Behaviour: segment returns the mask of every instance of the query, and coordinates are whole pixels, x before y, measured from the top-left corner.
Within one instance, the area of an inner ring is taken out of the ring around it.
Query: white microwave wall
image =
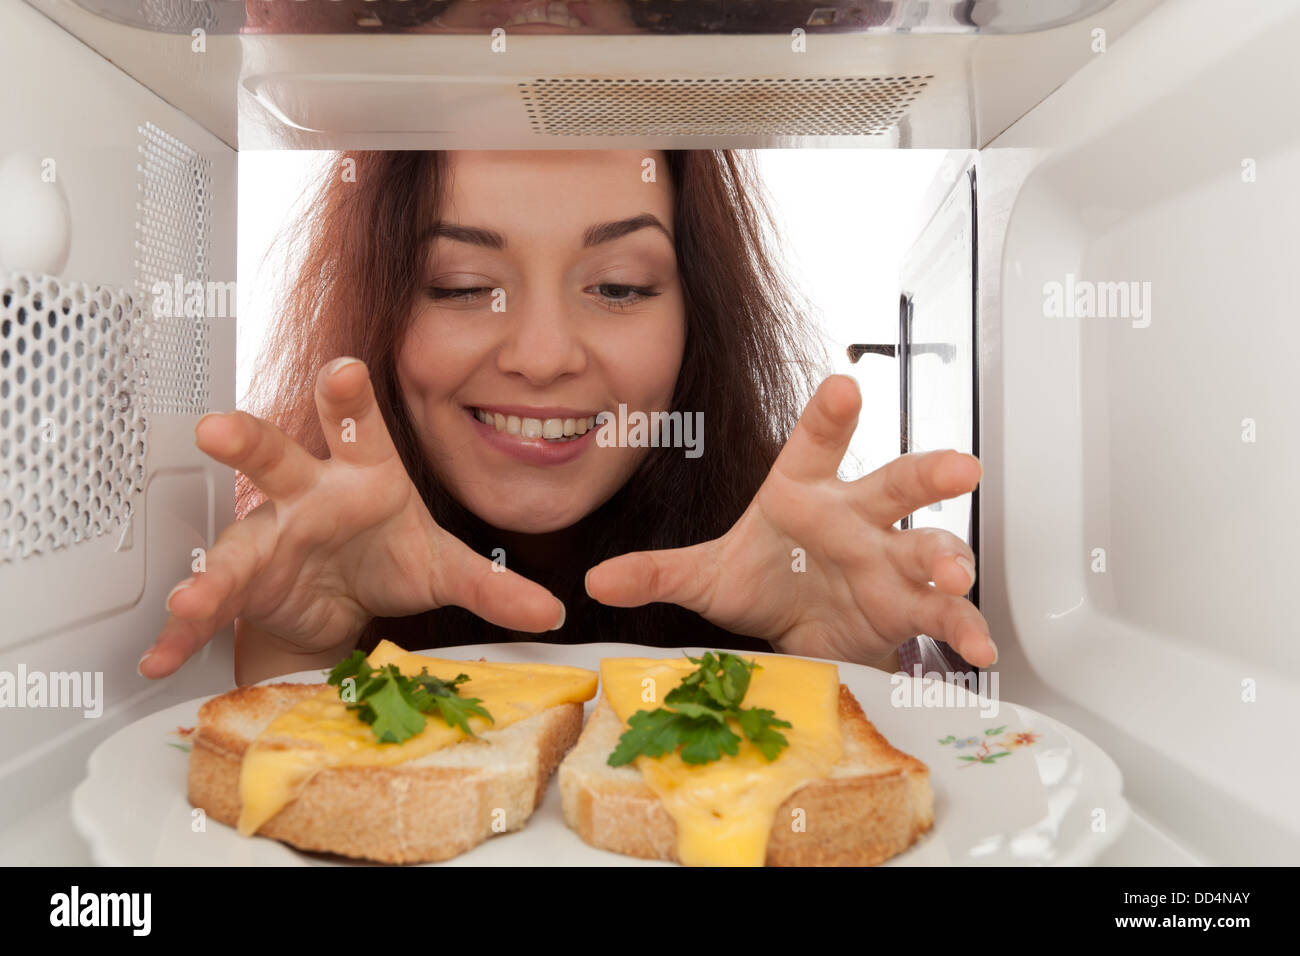
[[[0,102],[5,120],[0,156],[9,176],[27,177],[34,168],[53,178],[37,184],[66,198],[67,260],[56,277],[9,271],[22,262],[0,263],[0,285],[8,290],[0,348],[6,352],[1,402],[4,476],[0,553],[0,671],[103,673],[103,715],[88,720],[81,709],[6,709],[0,713],[0,827],[48,805],[77,783],[93,745],[147,712],[231,685],[233,653],[229,630],[172,680],[151,684],[135,668],[165,622],[164,600],[173,585],[189,575],[193,549],[207,547],[233,515],[233,473],[194,448],[192,427],[200,414],[234,406],[235,317],[173,320],[149,316],[140,283],[177,265],[186,279],[235,277],[236,152],[25,3],[0,3]],[[13,217],[21,196],[7,191],[1,217],[7,240],[29,228]]]
[[[1099,742],[1121,765],[1128,800],[1196,858],[1215,863],[1293,864],[1300,856],[1300,769],[1281,756],[1300,717],[1300,666],[1288,556],[1299,527],[1295,477],[1300,466],[1300,404],[1293,383],[1300,331],[1295,315],[1300,209],[1300,124],[1287,104],[1300,94],[1294,51],[1300,40],[1300,9],[1289,3],[1253,3],[1234,8],[1234,20],[1205,29],[1219,7],[1205,2],[1166,2],[1106,53],[980,153],[980,258],[983,610],[996,633],[1016,636],[1000,662],[1006,698],[1046,707]],[[1047,291],[1074,283],[1127,283],[1146,300],[1120,316],[1051,317]]]

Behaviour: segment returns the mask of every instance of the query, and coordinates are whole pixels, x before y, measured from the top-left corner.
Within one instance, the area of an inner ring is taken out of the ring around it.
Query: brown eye
[[[617,309],[622,309],[649,299],[662,293],[650,288],[622,284],[604,283],[593,288],[600,290],[612,290],[612,294],[602,294],[601,299],[607,306]]]
[[[438,301],[468,302],[473,300],[477,293],[487,291],[486,287],[452,288],[430,287],[426,290],[429,298]]]

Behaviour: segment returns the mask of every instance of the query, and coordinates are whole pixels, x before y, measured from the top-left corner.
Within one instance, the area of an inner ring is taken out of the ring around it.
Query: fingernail
[[[973,565],[968,559],[963,556],[955,556],[955,561],[968,575],[970,579],[970,585],[973,586],[975,579],[975,570]]]
[[[584,577],[584,589],[590,597],[589,581],[589,577],[591,573],[594,568],[590,568],[586,573]]]
[[[993,652],[993,659],[988,666],[992,666],[997,663],[998,657],[998,651],[996,645],[990,637],[988,639],[988,643]]]
[[[152,647],[142,655],[137,665],[137,671],[141,677],[146,677],[143,672],[142,668],[144,663],[150,658],[154,651]]]
[[[560,616],[557,622],[550,630],[559,630],[564,624],[566,616],[566,610],[563,604],[561,604],[561,611]]]
[[[171,614],[170,601],[178,591],[195,583],[195,577],[191,576],[171,589],[165,600],[165,609]]]
[[[359,359],[352,357],[343,357],[333,361],[330,365],[328,374],[332,376],[345,367],[351,364],[360,363]]]
[[[977,465],[979,469],[979,480],[982,481],[983,475],[983,468],[982,463],[977,457],[972,455],[971,457],[975,460]]]

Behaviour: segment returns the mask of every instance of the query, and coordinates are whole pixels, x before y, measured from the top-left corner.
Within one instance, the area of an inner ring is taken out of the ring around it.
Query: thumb
[[[533,632],[559,629],[564,623],[565,611],[563,604],[541,585],[492,562],[449,535],[444,547],[449,550],[439,568],[434,587],[434,598],[439,606],[451,604],[462,607],[493,624],[506,629]]]
[[[838,374],[828,377],[818,388],[808,403],[772,468],[797,480],[810,481],[836,477],[838,469],[846,454],[857,426],[862,401],[860,389],[855,379],[848,375]]]
[[[673,603],[702,614],[708,606],[716,576],[714,557],[715,541],[683,548],[634,552],[608,559],[589,570],[586,576],[586,591],[594,599],[609,606],[634,607],[654,602]]]

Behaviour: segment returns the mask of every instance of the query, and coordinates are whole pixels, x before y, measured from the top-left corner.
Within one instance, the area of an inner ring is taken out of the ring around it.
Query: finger
[[[242,609],[243,596],[261,560],[257,544],[268,534],[265,526],[274,524],[274,506],[269,501],[255,509],[244,518],[227,527],[206,555],[206,570],[192,575],[192,583],[173,590],[167,599],[168,619],[154,644],[141,659],[139,671],[145,677],[160,678],[175,672],[219,631],[232,621]]]
[[[982,468],[976,457],[951,450],[940,450],[931,452],[906,454],[852,483],[852,493],[856,506],[863,509],[868,519],[882,526],[891,525],[927,505],[960,496],[974,490],[982,476]]]
[[[195,427],[196,446],[215,460],[244,473],[268,498],[282,500],[290,499],[312,485],[323,464],[273,424],[242,411],[237,410],[230,413],[211,413],[202,417]]]
[[[835,477],[856,428],[861,404],[861,393],[855,380],[845,375],[832,375],[821,384],[810,400],[772,468],[794,479],[803,481]]]
[[[585,578],[586,593],[601,603],[618,607],[635,607],[654,602],[672,603],[700,613],[706,612],[716,578],[715,542],[682,548],[633,552],[608,559],[589,570]]]
[[[371,380],[365,364],[349,355],[326,364],[318,373],[315,394],[318,416],[332,457],[357,465],[370,465],[396,458],[397,452],[375,397]]]
[[[980,668],[992,665],[997,660],[997,651],[989,634],[987,623],[976,607],[964,598],[942,593],[937,588],[925,586],[918,593],[912,616],[913,623],[924,635],[946,642],[967,662]]]
[[[965,595],[973,585],[975,576],[974,554],[966,542],[949,532],[935,528],[919,528],[900,532],[891,539],[890,554],[899,572],[919,584],[927,584],[932,581],[944,592],[958,596]]]
[[[499,627],[537,633],[561,628],[565,618],[565,606],[544,587],[479,555],[454,536],[444,532],[440,540],[439,561],[434,580],[434,598],[438,606],[458,605]]]

